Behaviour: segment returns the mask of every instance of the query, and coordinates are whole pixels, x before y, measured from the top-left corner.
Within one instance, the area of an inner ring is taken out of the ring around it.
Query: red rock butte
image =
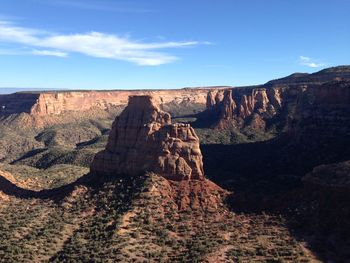
[[[128,105],[121,114],[114,122],[109,137],[106,149],[98,153],[95,157],[91,165],[91,172],[102,174],[122,174],[135,175],[147,172],[154,172],[168,179],[177,181],[186,180],[204,180],[204,174],[201,150],[199,146],[199,139],[194,130],[189,124],[184,124],[180,123],[172,124],[170,114],[161,110],[160,109],[154,97],[147,95],[141,96],[130,96]]]

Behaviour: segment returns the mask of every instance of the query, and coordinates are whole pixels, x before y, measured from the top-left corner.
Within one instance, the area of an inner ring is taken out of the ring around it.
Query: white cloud
[[[0,42],[7,42],[29,46],[36,49],[31,53],[34,55],[46,55],[64,57],[71,53],[78,53],[93,57],[114,59],[128,61],[140,65],[159,65],[173,62],[179,58],[164,52],[158,50],[196,46],[202,44],[209,44],[209,42],[187,41],[183,41],[177,42],[173,41],[169,42],[158,42],[148,43],[132,40],[127,37],[122,37],[112,34],[108,34],[97,32],[70,34],[57,34],[36,29],[20,27],[5,21],[0,21]]]
[[[28,43],[32,43],[36,41],[38,39],[34,36],[39,34],[39,31],[31,29],[23,28],[15,26],[10,23],[6,21],[0,21],[0,40],[6,41],[9,42],[16,42],[25,44]]]
[[[299,56],[299,63],[304,66],[307,66],[313,68],[317,68],[326,66],[326,64],[322,62],[316,61],[313,59],[309,57],[303,56]]]
[[[64,52],[51,50],[32,50],[32,52],[31,52],[33,55],[46,56],[64,57],[67,57],[68,54]]]

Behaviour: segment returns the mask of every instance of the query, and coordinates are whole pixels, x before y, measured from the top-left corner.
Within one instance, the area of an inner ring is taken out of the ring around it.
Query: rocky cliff
[[[0,95],[0,115],[2,115],[25,112],[35,116],[58,115],[71,111],[84,111],[96,108],[107,110],[115,106],[126,106],[129,96],[140,95],[149,95],[154,96],[158,103],[163,104],[173,103],[178,104],[187,102],[205,105],[208,88],[186,88],[184,89],[160,90],[126,90],[104,91],[58,91],[34,93],[18,93],[7,95]]]
[[[129,102],[129,104],[113,124],[109,137],[108,143],[105,150],[97,154],[91,166],[91,171],[96,173],[119,174],[128,174],[135,175],[143,173],[147,171],[159,174],[166,178],[174,180],[204,180],[202,157],[199,145],[199,140],[192,127],[188,124],[172,124],[170,114],[160,110],[157,104],[156,99],[150,96],[131,96]]]
[[[350,123],[350,82],[342,81],[335,81],[322,84],[318,84],[279,86],[264,86],[249,88],[234,88],[230,89],[209,91],[207,101],[207,109],[201,118],[208,118],[212,119],[212,128],[227,129],[233,128],[240,129],[247,127],[258,130],[266,130],[272,127],[279,127],[279,131],[288,131],[293,132],[309,129],[318,129],[320,133],[346,129],[341,125]]]
[[[227,129],[231,128],[240,129],[247,127],[258,130],[264,130],[277,127],[281,130],[289,130],[294,129],[295,122],[300,122],[307,119],[309,124],[315,123],[315,118],[325,123],[327,118],[332,122],[336,118],[328,116],[338,111],[346,120],[348,115],[344,114],[347,112],[349,102],[350,66],[341,66],[323,70],[312,74],[294,74],[285,78],[271,81],[263,85],[257,86],[231,88],[210,90],[207,97],[206,112],[200,116],[203,119],[211,119],[212,128]]]
[[[261,129],[265,129],[265,119],[271,118],[276,115],[282,106],[282,96],[283,88],[275,88],[267,89],[262,87],[260,88],[236,88],[230,89],[209,91],[207,99],[207,109],[212,116],[218,118],[213,127],[222,129],[231,128],[241,128],[247,125],[250,125],[255,128]]]
[[[17,126],[21,124],[22,128],[31,128],[40,129],[57,124],[74,123],[84,120],[111,119],[118,115],[127,104],[129,96],[142,95],[148,95],[153,96],[162,109],[170,112],[176,116],[188,115],[204,111],[208,89],[225,88],[223,87],[208,87],[206,88],[190,88],[166,90],[128,90],[100,91],[57,91],[35,92],[24,92],[5,95],[0,95],[0,123],[7,126]]]
[[[106,110],[114,106],[124,106],[127,104],[129,96],[134,95],[151,95],[155,97],[158,102],[164,104],[173,102],[176,103],[188,102],[195,103],[204,104],[206,100],[206,89],[183,89],[181,90],[165,90],[149,91],[145,90],[139,91],[120,91],[100,92],[96,91],[82,92],[70,92],[48,93],[40,94],[37,102],[31,109],[31,114],[39,115],[58,114],[68,111],[82,111],[90,109],[94,107],[100,108]]]

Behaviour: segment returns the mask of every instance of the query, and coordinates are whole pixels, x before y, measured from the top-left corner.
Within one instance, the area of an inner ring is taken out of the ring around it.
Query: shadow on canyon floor
[[[105,182],[117,180],[119,178],[127,178],[123,175],[113,178],[106,176],[97,176],[91,173],[87,173],[89,174],[84,175],[75,181],[71,183],[55,188],[49,189],[45,189],[37,191],[28,189],[18,186],[5,178],[0,176],[0,189],[4,194],[18,198],[25,199],[30,199],[35,198],[45,200],[50,200],[56,203],[60,203],[64,198],[68,196],[73,192],[76,187],[81,186],[85,186],[89,188],[94,191],[99,189]]]
[[[261,142],[231,145],[201,145],[204,161],[206,174],[211,180],[234,193],[227,201],[233,212],[248,214],[261,214],[266,213],[285,217],[290,231],[298,240],[309,244],[309,248],[319,254],[322,260],[332,260],[336,262],[341,262],[350,257],[348,250],[350,246],[349,232],[350,226],[349,222],[350,216],[349,206],[350,198],[349,193],[330,192],[330,189],[312,189],[302,182],[302,177],[311,171],[316,166],[323,164],[345,161],[350,159],[349,140],[333,141],[327,144],[316,138],[290,138],[286,136],[281,137],[267,141]]]
[[[326,164],[350,160],[350,138],[346,137],[335,137],[340,139],[327,140],[314,136],[294,137],[283,133],[281,136],[270,140],[257,142],[226,145],[220,144],[202,144],[201,148],[203,155],[204,168],[207,176],[216,182],[222,185],[237,179],[243,180],[252,183],[250,180],[264,179],[273,181],[276,177],[283,176],[288,176],[300,178],[317,166],[322,164]]]

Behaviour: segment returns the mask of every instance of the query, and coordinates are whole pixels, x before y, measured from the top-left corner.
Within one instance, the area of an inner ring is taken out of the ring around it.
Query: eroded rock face
[[[64,124],[78,121],[96,119],[106,119],[113,118],[121,112],[127,105],[129,96],[136,96],[149,95],[154,97],[161,108],[175,115],[185,115],[203,111],[206,107],[207,95],[209,87],[192,88],[155,90],[122,90],[100,91],[45,91],[37,93],[27,92],[4,95],[0,94],[0,123],[8,126],[12,126],[16,125],[17,120],[22,119],[18,122],[25,122],[26,128],[33,129],[40,129],[58,124]],[[210,87],[210,89],[222,89],[225,87]]]
[[[95,108],[105,110],[115,107],[123,106],[127,105],[129,96],[142,96],[146,95],[153,96],[158,103],[161,104],[173,103],[178,105],[184,103],[200,104],[205,105],[207,96],[207,88],[198,88],[194,89],[185,89],[163,90],[127,90],[105,91],[82,91],[50,92],[35,94],[36,98],[26,105],[30,108],[25,111],[29,113],[33,116],[59,115],[67,112],[74,111],[79,112],[89,110]],[[20,95],[13,94],[14,97]],[[0,95],[0,102],[2,100]],[[21,105],[24,103],[17,103]]]
[[[273,88],[269,89],[263,88],[256,88],[252,89],[244,88],[233,88],[235,89],[217,90],[209,91],[207,102],[207,111],[216,111],[218,116],[218,120],[214,127],[219,129],[234,128],[241,128],[248,125],[256,129],[265,129],[265,119],[273,117],[282,106],[282,88]]]
[[[91,171],[96,173],[113,174],[123,174],[136,175],[147,171],[154,172],[163,176],[168,179],[177,180],[203,180],[204,176],[202,159],[202,155],[199,146],[199,140],[193,128],[186,124],[172,124],[170,114],[160,110],[155,99],[150,96],[131,96],[128,105],[118,118],[114,121],[107,145],[105,150],[97,154],[91,166]]]
[[[211,118],[213,123],[212,128],[225,129],[230,128],[241,129],[247,127],[260,130],[266,130],[268,125],[277,127],[281,130],[291,132],[311,130],[318,134],[324,133],[330,135],[335,132],[337,133],[342,130],[348,130],[350,102],[350,82],[346,81],[334,81],[321,84],[311,84],[279,85],[271,86],[267,84],[259,87],[249,87],[235,88],[223,90],[212,90],[208,92],[206,114],[202,114],[203,118]]]

